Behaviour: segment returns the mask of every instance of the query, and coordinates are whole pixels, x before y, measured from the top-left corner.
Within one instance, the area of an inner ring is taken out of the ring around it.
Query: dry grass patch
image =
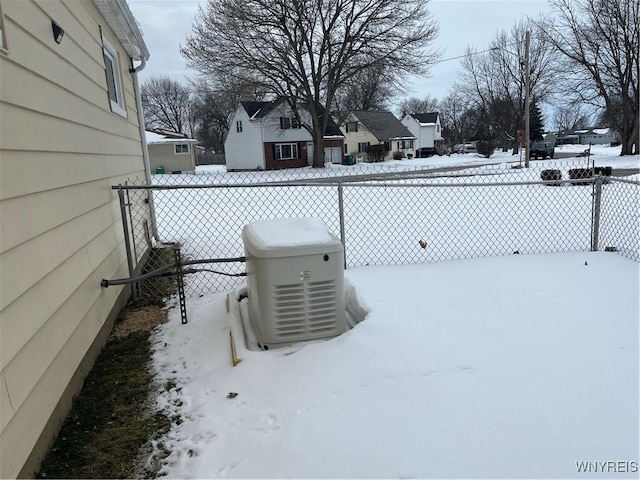
[[[107,342],[86,379],[81,392],[74,400],[73,406],[52,448],[44,460],[36,478],[131,478],[136,477],[155,478],[159,464],[155,463],[147,464],[150,454],[150,441],[166,432],[172,422],[154,405],[154,396],[158,386],[154,378],[151,365],[153,351],[150,340],[152,329],[167,321],[167,312],[165,308],[145,306],[123,310]]]

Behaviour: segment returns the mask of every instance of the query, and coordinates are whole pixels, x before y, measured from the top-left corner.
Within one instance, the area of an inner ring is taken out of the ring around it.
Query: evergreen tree
[[[530,105],[530,113],[529,117],[530,121],[530,137],[531,141],[542,140],[543,138],[544,127],[544,123],[541,111],[536,100],[533,100]]]

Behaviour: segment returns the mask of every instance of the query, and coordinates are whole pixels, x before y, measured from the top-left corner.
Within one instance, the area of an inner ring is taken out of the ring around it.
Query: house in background
[[[314,147],[311,135],[301,124],[284,98],[271,102],[241,102],[234,114],[225,142],[226,165],[228,171],[255,170],[268,170],[304,167],[313,164],[313,151]],[[343,157],[343,135],[333,121],[329,119],[324,138],[325,162],[342,163]],[[311,123],[309,113],[299,109],[298,114],[301,120],[307,124]]]
[[[112,327],[114,319],[129,296],[129,289],[121,286],[103,289],[100,284],[102,278],[129,277],[118,196],[111,187],[129,178],[146,176],[142,118],[136,76],[150,55],[125,0],[0,0],[0,206],[2,227],[0,237],[0,478],[30,477],[39,466]],[[139,217],[150,219],[149,205],[142,201],[134,207]]]
[[[620,136],[615,130],[608,128],[593,128],[576,132],[580,137],[580,143],[586,145],[590,144],[597,145],[608,144],[620,141]]]
[[[382,145],[385,153],[384,159],[392,159],[394,153],[399,151],[405,156],[414,154],[416,137],[390,112],[384,111],[352,111],[347,116],[341,128],[345,138],[345,152],[369,162],[368,148],[373,145]]]
[[[152,173],[178,173],[195,172],[196,163],[196,146],[197,140],[189,138],[186,135],[171,133],[160,134],[155,132],[147,131],[145,133],[149,157],[150,168]]]
[[[569,130],[561,131],[556,134],[556,145],[577,144],[587,145],[592,144],[608,144],[618,142],[620,141],[620,136],[615,130],[608,128],[588,128],[590,129],[574,130]]]
[[[439,112],[431,112],[433,113],[407,114],[402,118],[401,122],[416,138],[416,148],[435,148],[443,140]]]

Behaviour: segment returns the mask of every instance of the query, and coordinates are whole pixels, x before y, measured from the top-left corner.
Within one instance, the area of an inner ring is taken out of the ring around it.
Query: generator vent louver
[[[312,282],[299,284],[283,285],[277,285],[273,288],[275,319],[275,331],[282,336],[313,335],[324,332],[334,332],[338,325],[338,318],[336,308],[336,287],[334,279],[326,281]]]
[[[313,219],[280,219],[255,222],[246,226],[243,230],[247,270],[247,291],[249,303],[249,317],[259,343],[264,348],[290,344],[294,342],[336,336],[346,331],[344,292],[343,247],[338,238],[330,234],[321,220]]]

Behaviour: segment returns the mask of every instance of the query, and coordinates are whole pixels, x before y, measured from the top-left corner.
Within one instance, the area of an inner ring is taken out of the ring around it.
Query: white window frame
[[[105,59],[105,70],[107,81],[107,87],[110,104],[112,112],[113,112],[127,119],[127,115],[120,75],[120,66],[117,51],[115,48],[107,39],[103,38],[103,52]],[[113,80],[113,93],[109,84],[109,74],[111,73]],[[115,100],[112,99],[112,93],[115,98]],[[107,58],[111,64],[107,63]]]
[[[275,160],[290,160],[299,158],[298,153],[298,143],[282,143],[280,144],[275,144]],[[291,156],[285,157],[282,156],[282,147],[290,147],[291,151]]]
[[[177,155],[185,154],[189,154],[190,152],[189,144],[187,143],[183,143],[185,144],[174,144],[174,153]],[[178,147],[186,147],[186,151],[178,151]]]

